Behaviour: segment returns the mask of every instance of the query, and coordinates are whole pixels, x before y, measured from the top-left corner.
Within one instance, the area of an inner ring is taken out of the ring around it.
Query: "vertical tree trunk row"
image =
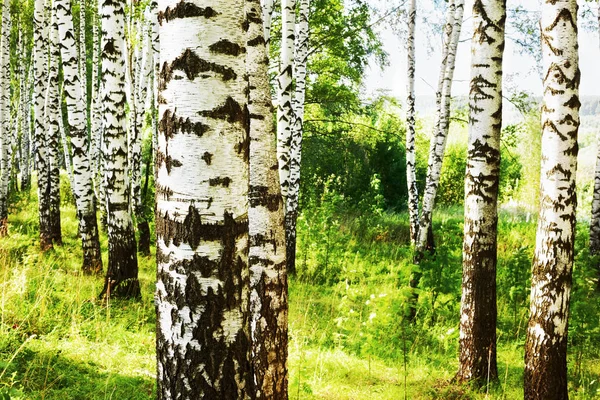
[[[85,104],[83,94],[83,82],[78,75],[78,56],[73,27],[70,0],[55,0],[59,33],[59,43],[61,51],[64,81],[64,91],[68,113],[69,132],[73,157],[74,183],[73,192],[75,196],[79,225],[79,230],[82,241],[83,255],[83,264],[82,268],[85,273],[99,273],[102,269],[102,264],[94,200],[93,185],[89,159],[89,144],[87,134],[87,122]]]
[[[577,0],[547,0],[543,3],[541,22],[544,83],[542,114],[542,150],[540,207],[532,272],[530,307],[530,316],[525,347],[525,399],[568,399],[567,370],[567,340],[576,219],[576,174],[578,147],[577,140],[579,124],[579,92],[580,72],[578,62],[577,21]]]
[[[246,33],[243,28],[246,24],[243,12],[245,0],[224,0],[207,3],[195,0],[175,4],[159,3],[160,41],[160,61],[161,65],[159,102],[160,130],[157,155],[156,214],[158,276],[156,299],[157,316],[158,399],[247,399],[252,397],[253,381],[250,365],[251,346],[249,309],[248,230],[247,206],[249,149],[247,91],[248,87],[245,62]]]
[[[473,26],[470,97],[469,104],[470,111],[467,165],[465,181],[465,202],[462,293],[459,347],[459,368],[457,376],[458,381],[473,381],[480,385],[497,380],[496,339],[497,308],[496,301],[497,230],[498,218],[497,210],[500,168],[500,141],[502,122],[502,64],[505,41],[504,30],[506,15],[506,0],[485,1],[475,0],[473,8]]]
[[[259,0],[245,0],[248,24],[246,62],[249,84],[250,145],[249,194],[249,232],[250,244],[249,253],[251,330],[254,377],[256,384],[256,399],[287,399],[287,385],[288,381],[287,368],[287,279],[285,257],[284,205],[280,190],[276,149],[273,139],[272,106],[270,85],[268,77],[268,65],[269,61],[266,50],[260,4]]]
[[[108,297],[113,296],[131,298],[141,297],[138,276],[137,248],[133,223],[130,213],[130,198],[128,182],[128,151],[125,104],[126,100],[125,85],[126,72],[125,65],[125,1],[103,0],[101,9],[102,29],[102,49],[103,111],[104,139],[102,148],[103,162],[105,170],[104,177],[108,213],[107,218],[109,257],[105,284],[102,294]]]
[[[29,84],[27,77],[27,73],[25,47],[22,29],[19,29],[20,44],[19,47],[19,92],[20,132],[20,161],[21,183],[21,190],[25,192],[29,191],[31,185],[30,140],[30,131],[29,114],[28,110],[30,106],[28,99],[28,92]]]
[[[407,121],[406,138],[406,168],[408,192],[408,205],[411,243],[415,245],[417,240],[419,221],[419,202],[416,175],[416,159],[415,138],[416,134],[415,125],[415,62],[415,45],[416,15],[417,11],[416,4],[416,0],[410,0],[407,21],[408,28],[407,33],[407,108],[406,117]]]

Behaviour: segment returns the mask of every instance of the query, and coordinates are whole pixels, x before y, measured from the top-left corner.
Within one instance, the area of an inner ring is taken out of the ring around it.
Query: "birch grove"
[[[578,148],[577,139],[580,121],[579,116],[579,85],[580,77],[577,32],[577,2],[573,0],[548,0],[543,3],[541,20],[544,81],[544,91],[541,120],[542,128],[541,201],[532,271],[529,321],[525,346],[525,399],[568,399],[567,370],[567,338],[574,252],[577,198],[576,193],[576,177]]]
[[[498,378],[496,355],[496,327],[497,319],[496,286],[498,204],[498,193],[500,173],[500,141],[502,121],[502,63],[505,44],[504,29],[506,18],[506,0],[487,1],[475,0],[473,7],[473,38],[471,44],[471,84],[469,106],[469,135],[465,191],[462,296],[461,303],[459,367],[457,379],[463,381],[474,381],[480,385]]]

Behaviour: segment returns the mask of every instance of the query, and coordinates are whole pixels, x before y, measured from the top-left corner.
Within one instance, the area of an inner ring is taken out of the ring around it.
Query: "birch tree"
[[[600,254],[600,134],[598,140],[598,146],[596,164],[594,179],[594,187],[590,227],[590,252],[592,255],[596,255]],[[597,291],[600,291],[600,265],[597,265]],[[599,33],[600,31],[600,4],[599,2],[598,11],[598,19]]]
[[[28,75],[26,65],[26,56],[22,28],[19,29],[19,57],[19,102],[20,124],[20,160],[19,160],[21,176],[21,190],[28,193],[31,185],[30,146],[30,131],[28,90],[29,84]]]
[[[288,225],[290,214],[288,215],[290,182],[292,126],[294,118],[294,112],[292,102],[292,76],[294,55],[295,33],[295,20],[296,0],[281,0],[282,20],[282,34],[278,88],[277,139],[277,153],[278,157],[281,191],[286,207],[286,241],[291,235]],[[288,269],[288,273],[293,274],[295,273],[293,260],[287,259]],[[289,256],[290,244],[286,244]]]
[[[482,385],[488,380],[497,380],[496,343],[496,327],[497,315],[496,292],[497,238],[498,217],[497,212],[500,161],[500,140],[502,121],[502,65],[504,45],[504,27],[506,19],[506,0],[475,0],[473,7],[473,36],[471,44],[471,70],[469,132],[467,166],[465,181],[465,210],[463,256],[463,268],[459,352],[459,370],[457,376],[458,381],[473,381]]]
[[[253,378],[250,368],[248,240],[248,164],[249,150],[245,56],[246,39],[244,11],[245,0],[227,0],[204,2],[195,0],[176,3],[159,2],[161,70],[159,101],[160,129],[157,158],[156,211],[158,277],[156,297],[157,317],[158,399],[239,399],[252,397]]]
[[[33,52],[34,86],[33,92],[34,102],[34,128],[35,158],[38,180],[38,206],[39,216],[40,246],[43,252],[53,247],[50,225],[49,182],[49,170],[45,120],[44,113],[45,89],[47,81],[47,54],[45,50],[48,46],[47,37],[47,22],[45,14],[44,0],[35,0],[34,7],[34,45]]]
[[[60,165],[59,148],[60,134],[59,109],[60,105],[58,88],[60,51],[58,45],[58,28],[56,14],[56,8],[48,9],[48,13],[51,17],[51,21],[49,29],[49,48],[50,52],[48,74],[44,110],[47,146],[48,176],[49,191],[47,192],[49,197],[50,227],[50,233],[52,238],[52,242],[56,245],[62,245],[62,240],[60,210]],[[50,7],[50,2],[47,2],[47,6]]]
[[[274,0],[261,0],[262,13],[263,19],[264,33],[266,48],[269,49],[270,47],[272,16],[274,9]]]
[[[287,280],[285,254],[284,206],[280,190],[276,149],[273,136],[271,89],[268,77],[268,61],[259,0],[245,0],[248,25],[246,62],[249,87],[250,145],[249,188],[249,232],[250,246],[249,251],[252,360],[257,399],[286,399],[288,378],[287,371]]]
[[[406,118],[407,120],[406,139],[406,168],[408,192],[408,205],[409,215],[411,244],[416,244],[418,233],[419,215],[418,192],[416,176],[416,159],[415,138],[416,134],[415,125],[415,43],[416,17],[417,10],[416,5],[416,0],[410,0],[409,5],[407,23],[408,27],[407,32],[407,110]]]
[[[10,148],[12,144],[10,105],[10,33],[11,29],[10,6],[9,0],[4,0],[2,4],[2,29],[0,43],[0,120],[1,160],[0,189],[0,237],[6,235],[8,230],[8,198],[11,162],[10,161]]]
[[[576,219],[576,172],[578,147],[577,140],[579,124],[579,88],[580,74],[578,62],[577,21],[577,0],[545,0],[542,6],[541,22],[544,81],[542,113],[542,148],[540,208],[532,273],[530,305],[530,315],[525,346],[524,399],[568,399],[567,370],[567,341]]]
[[[104,178],[106,194],[109,261],[104,288],[102,294],[108,297],[112,296],[136,298],[141,296],[138,278],[137,248],[133,223],[130,213],[130,198],[128,180],[128,153],[125,106],[126,99],[125,86],[125,38],[124,1],[103,0],[101,6],[102,33],[101,46],[102,50],[103,112],[104,138],[102,146],[102,155],[104,167]]]
[[[285,220],[286,232],[286,242],[287,252],[286,256],[287,268],[290,273],[294,273],[296,269],[295,263],[296,257],[296,225],[298,213],[298,203],[300,184],[302,142],[306,87],[309,29],[308,18],[310,10],[310,0],[300,0],[299,12],[295,58],[295,89],[292,104],[292,120],[289,153],[289,184],[286,202],[286,216]]]
[[[71,146],[73,155],[74,183],[73,191],[75,198],[79,223],[79,230],[82,241],[83,255],[83,264],[82,268],[85,273],[99,273],[102,269],[102,264],[94,200],[93,184],[88,153],[89,143],[87,136],[87,122],[83,87],[84,83],[78,73],[78,59],[77,48],[74,34],[70,0],[54,0],[56,9],[59,32],[59,42],[61,51],[64,82],[64,90],[68,114],[69,131],[71,139]]]

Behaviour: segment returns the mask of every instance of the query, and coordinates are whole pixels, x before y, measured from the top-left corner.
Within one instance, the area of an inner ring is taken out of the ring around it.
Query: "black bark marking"
[[[167,140],[174,137],[175,133],[185,133],[194,134],[200,137],[210,129],[210,127],[200,122],[192,122],[189,117],[186,118],[177,116],[176,112],[166,110],[159,124],[159,128]]]
[[[166,89],[167,84],[173,77],[174,71],[178,70],[183,71],[188,79],[192,81],[201,74],[207,72],[213,72],[221,75],[224,81],[234,80],[238,77],[232,68],[208,61],[201,58],[193,51],[187,48],[182,54],[173,60],[170,64],[165,62],[162,67],[160,75],[159,86],[161,91]]]
[[[251,208],[260,207],[258,206],[266,207],[269,211],[274,212],[278,210],[282,207],[283,203],[282,197],[280,193],[273,193],[271,188],[264,186],[250,186],[248,194],[249,203]]]
[[[209,46],[209,50],[214,53],[219,54],[223,54],[233,56],[238,56],[246,51],[244,48],[237,44],[225,39],[223,39]]]
[[[202,157],[202,158],[206,163],[207,165],[211,165],[212,161],[213,154],[209,153],[210,152],[205,152]]]
[[[212,110],[198,112],[198,114],[205,117],[209,117],[222,120],[225,120],[230,123],[241,122],[243,123],[247,118],[244,114],[248,114],[242,108],[239,103],[235,101],[232,97],[227,97],[227,98],[224,104]]]
[[[209,179],[209,184],[211,187],[220,186],[227,188],[228,188],[231,182],[232,182],[231,178],[227,177],[216,177],[218,178],[213,178]]]
[[[205,17],[206,19],[210,19],[218,15],[218,13],[210,7],[202,8],[195,5],[195,4],[186,2],[182,0],[181,2],[177,4],[174,8],[169,7],[163,12],[158,12],[158,22],[162,25],[163,21],[168,22],[178,18],[182,18]]]

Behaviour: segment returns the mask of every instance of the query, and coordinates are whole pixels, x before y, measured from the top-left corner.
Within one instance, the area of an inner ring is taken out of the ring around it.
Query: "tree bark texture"
[[[271,31],[272,21],[272,17],[274,9],[274,0],[262,0],[261,3],[262,10],[264,31],[264,35],[266,47],[268,50],[270,47]],[[267,55],[269,52],[267,50]]]
[[[45,107],[44,108],[47,132],[46,133],[47,140],[49,184],[50,188],[49,193],[50,221],[50,233],[52,240],[55,245],[62,245],[61,223],[60,212],[60,154],[59,150],[60,134],[59,109],[60,105],[58,88],[60,52],[58,46],[58,26],[55,11],[55,7],[48,12],[51,16],[51,21],[49,29],[50,56],[49,60],[48,79],[46,91]]]
[[[27,92],[29,87],[28,76],[26,65],[26,57],[24,41],[22,35],[22,31],[20,28],[19,33],[19,72],[19,91],[20,135],[20,160],[19,160],[21,176],[21,190],[28,193],[31,185],[30,141],[30,131],[29,114],[28,110],[30,106]]]
[[[11,29],[10,6],[9,0],[4,0],[2,4],[2,30],[0,42],[0,131],[1,148],[0,199],[0,237],[5,236],[8,231],[8,199],[11,163],[10,154],[10,149],[12,145],[11,117],[10,112],[10,33]]]
[[[460,381],[472,381],[480,385],[497,380],[496,343],[496,327],[497,315],[496,292],[497,238],[497,210],[500,166],[500,142],[502,122],[502,64],[505,41],[504,30],[506,15],[506,0],[475,0],[473,8],[473,38],[471,44],[471,72],[469,132],[467,166],[465,181],[465,208],[461,312],[459,346],[459,368],[456,378]]]
[[[54,0],[56,9],[59,31],[59,43],[61,51],[64,82],[64,91],[68,113],[69,134],[71,139],[72,159],[75,178],[73,192],[75,196],[79,225],[79,230],[82,241],[83,255],[83,263],[82,268],[85,273],[98,273],[102,271],[102,265],[94,199],[93,183],[89,159],[89,144],[87,130],[86,108],[83,93],[84,82],[80,77],[78,71],[78,54],[74,34],[70,0]]]
[[[250,118],[249,214],[249,233],[250,243],[249,252],[252,361],[256,388],[255,399],[288,399],[287,349],[287,320],[287,278],[285,258],[285,250],[284,207],[280,189],[272,116],[273,114],[268,70],[269,60],[267,55],[259,0],[245,0],[248,25],[246,63],[250,90],[248,106]]]
[[[277,149],[281,190],[287,214],[287,201],[290,184],[290,155],[292,135],[291,131],[294,115],[292,103],[292,76],[295,40],[295,20],[296,0],[281,0],[282,20],[282,34],[279,77],[278,80],[278,97],[277,130]]]
[[[125,86],[125,21],[124,17],[125,1],[103,0],[101,4],[102,36],[102,47],[103,113],[104,137],[102,149],[106,189],[108,241],[109,252],[107,272],[102,296],[110,297],[139,298],[141,294],[138,278],[137,248],[133,223],[130,213],[130,197],[128,181],[128,153],[125,106],[126,99]]]
[[[248,87],[245,64],[246,37],[244,8],[245,0],[223,0],[201,1],[159,2],[158,18],[160,30],[159,130],[157,156],[156,213],[158,277],[156,297],[157,317],[158,399],[250,399],[253,392],[249,308],[248,229],[248,206],[249,118],[247,105]]]
[[[596,164],[594,179],[594,190],[593,195],[590,228],[590,252],[592,255],[596,255],[600,254],[600,135],[598,135],[598,146]],[[600,292],[600,264],[596,266],[597,270],[597,276],[598,280],[596,289]],[[600,4],[599,2],[598,11],[598,25],[600,31]]]
[[[567,341],[576,218],[576,174],[578,147],[577,140],[579,124],[579,92],[580,72],[578,64],[577,21],[577,0],[544,0],[542,7],[541,27],[544,82],[542,113],[542,151],[540,207],[532,272],[530,307],[530,316],[525,347],[525,358],[524,389],[525,399],[568,399],[567,372]]]
[[[300,0],[297,35],[295,62],[295,90],[292,102],[293,110],[293,116],[291,130],[289,172],[289,184],[285,210],[286,210],[285,222],[286,230],[286,246],[287,250],[286,259],[288,272],[294,274],[296,270],[296,239],[297,235],[296,228],[298,213],[299,201],[303,127],[306,87],[309,30],[308,19],[310,8],[310,0]]]
[[[415,66],[416,62],[415,55],[415,46],[416,12],[417,14],[416,0],[410,0],[409,5],[407,23],[408,27],[407,32],[407,108],[406,117],[407,121],[406,134],[406,168],[408,192],[408,206],[410,226],[410,234],[411,242],[414,246],[417,240],[419,221],[419,203],[417,182],[416,175],[416,158],[415,139],[416,135],[415,122]]]

